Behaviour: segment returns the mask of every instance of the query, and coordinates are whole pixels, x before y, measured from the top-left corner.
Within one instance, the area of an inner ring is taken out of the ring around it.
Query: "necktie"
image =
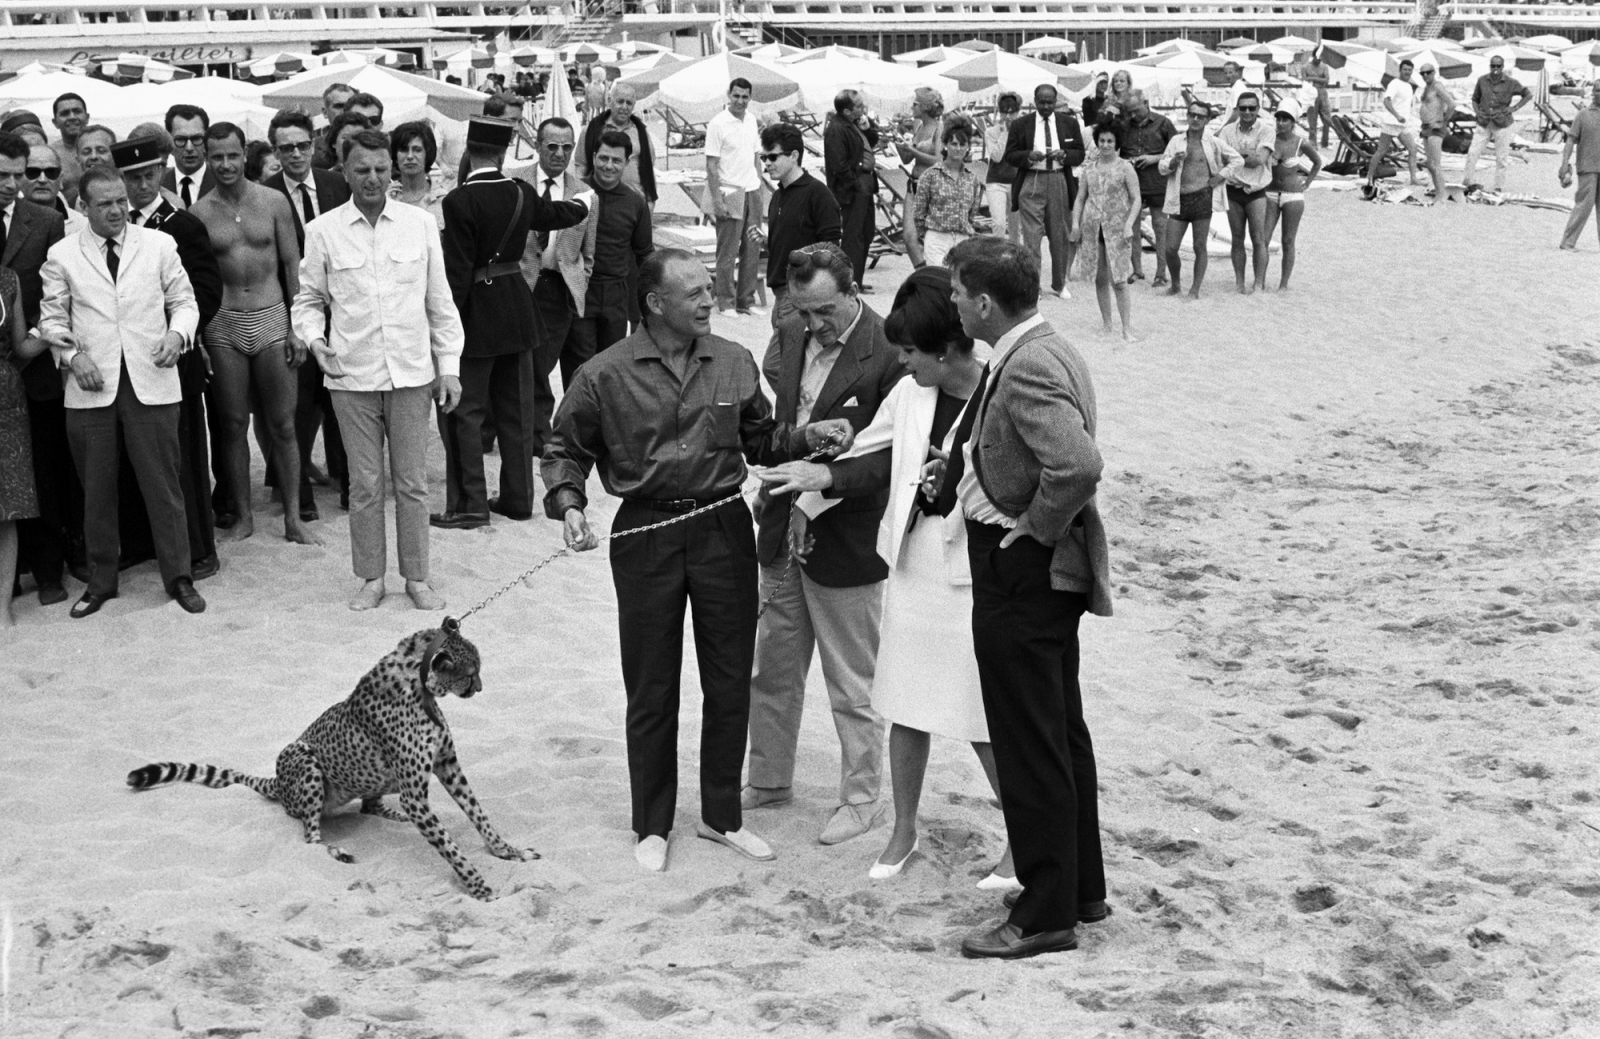
[[[303,220],[305,224],[309,224],[316,217],[312,198],[308,187],[303,182],[299,187],[303,213]]]
[[[1046,171],[1053,170],[1053,161],[1049,154],[1054,148],[1053,140],[1051,130],[1051,123],[1053,120],[1053,115],[1049,116],[1042,116],[1044,127],[1046,159]]]
[[[544,181],[544,187],[542,193],[542,199],[547,203],[552,201],[552,192],[555,182],[554,178],[546,177]],[[550,240],[550,231],[540,231],[536,234],[541,252],[548,248]]]
[[[191,188],[192,178],[188,176],[182,177],[180,193],[185,209],[192,207],[192,197]]]
[[[970,439],[977,413],[982,402],[990,373],[989,366],[985,365],[971,399],[960,420],[951,447],[945,473],[936,504],[936,511],[942,516],[948,516],[954,508],[957,500],[957,487],[964,472],[965,458],[964,446]]]
[[[129,223],[135,226],[143,226],[143,220],[140,209],[130,209],[129,216]]]
[[[0,253],[3,253],[6,243],[8,232],[7,226],[10,214],[0,210]]]
[[[109,236],[106,240],[106,258],[107,268],[114,283],[117,279],[120,263],[117,253],[117,241]]]

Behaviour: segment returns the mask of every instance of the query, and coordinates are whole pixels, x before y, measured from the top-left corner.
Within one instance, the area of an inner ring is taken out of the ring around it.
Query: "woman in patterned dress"
[[[1124,341],[1137,341],[1131,322],[1131,302],[1127,288],[1132,275],[1132,244],[1141,201],[1138,177],[1131,163],[1120,157],[1120,134],[1114,126],[1105,122],[1094,128],[1095,160],[1082,166],[1070,240],[1081,243],[1076,255],[1075,276],[1094,281],[1105,332],[1114,332],[1111,317],[1111,298],[1114,293]]]
[[[39,516],[31,458],[28,407],[20,375],[20,367],[46,348],[45,341],[27,337],[20,301],[20,287],[15,271],[0,267],[0,627],[12,627],[11,599],[17,559],[17,520]]]

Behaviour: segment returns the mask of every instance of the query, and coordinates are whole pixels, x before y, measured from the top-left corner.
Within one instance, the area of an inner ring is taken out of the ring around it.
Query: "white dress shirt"
[[[296,217],[304,221],[303,208],[305,204],[304,198],[309,197],[313,220],[322,214],[313,175],[309,167],[304,180],[296,180],[285,169],[283,174],[286,189],[291,201]]]
[[[1057,131],[1054,112],[1048,117],[1036,114],[1033,150],[1046,153],[1060,149],[1061,145]],[[1060,169],[1059,164],[1053,160],[1041,159],[1030,164],[1030,169],[1041,171]]]
[[[957,495],[966,517],[978,522],[997,525],[1007,528],[1016,528],[1017,520],[1001,512],[984,491],[978,480],[972,460],[972,452],[981,431],[975,426],[964,448],[964,470],[957,488]],[[1004,359],[1024,334],[1044,321],[1037,313],[1013,328],[995,342],[989,364],[990,374],[985,387],[985,399],[992,393],[998,381],[999,369]]]
[[[0,226],[3,226],[5,239],[9,241],[9,236],[12,229],[12,222],[14,214],[14,201],[0,208]]]
[[[463,328],[446,277],[438,227],[433,215],[419,208],[388,199],[375,224],[364,217],[352,199],[306,227],[305,255],[300,266],[300,288],[292,307],[293,326],[307,344],[326,338],[345,374],[327,377],[332,390],[375,392],[429,385],[438,376],[458,376],[464,341]]]

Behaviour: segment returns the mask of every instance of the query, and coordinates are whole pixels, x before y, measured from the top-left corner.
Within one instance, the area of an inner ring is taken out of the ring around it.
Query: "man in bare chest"
[[[255,531],[250,491],[248,431],[252,385],[258,398],[267,434],[268,455],[280,488],[288,488],[284,515],[286,540],[320,545],[290,500],[299,484],[300,457],[293,428],[298,383],[294,371],[305,359],[305,348],[290,328],[286,303],[298,289],[299,252],[293,215],[283,194],[250,182],[244,175],[245,147],[244,133],[232,123],[220,122],[206,132],[206,159],[217,188],[195,202],[190,211],[205,223],[225,286],[221,307],[204,332],[212,365],[220,439],[217,450],[240,515],[233,534],[242,539]]]

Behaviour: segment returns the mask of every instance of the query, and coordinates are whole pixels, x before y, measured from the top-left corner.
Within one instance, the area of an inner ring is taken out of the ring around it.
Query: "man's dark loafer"
[[[213,525],[216,529],[230,529],[236,525],[239,518],[237,513],[226,510],[218,510],[214,512]]]
[[[192,614],[196,614],[206,611],[206,602],[195,588],[190,578],[180,578],[174,581],[171,593],[182,609]]]
[[[1101,922],[1112,914],[1112,909],[1103,899],[1079,904],[1077,912],[1078,923],[1094,923]],[[1008,909],[1014,909],[1021,893],[1015,891],[1006,893],[1003,897],[1003,904]]]
[[[218,573],[220,569],[220,560],[214,553],[191,562],[191,579],[196,581],[211,577]]]
[[[318,508],[313,504],[311,505],[304,505],[299,508],[299,517],[302,522],[314,522],[320,519]]]
[[[64,601],[68,598],[67,591],[59,584],[41,585],[37,592],[40,605],[45,606],[53,605]]]
[[[1074,928],[1042,932],[1025,938],[1020,928],[1010,923],[1003,923],[992,930],[966,938],[962,943],[962,955],[968,958],[991,958],[1010,959],[1025,958],[1044,953],[1074,950],[1079,946]]]
[[[444,529],[472,529],[488,526],[491,518],[486,514],[463,513],[459,512],[445,512],[447,513],[431,514],[429,522],[431,526]]]
[[[102,594],[91,593],[86,591],[79,601],[70,609],[70,616],[75,619],[87,617],[99,611],[104,604],[111,599],[117,597],[117,592]]]
[[[526,521],[532,518],[532,511],[511,511],[502,507],[500,498],[491,496],[488,500],[488,507],[491,513],[497,514],[516,521]]]

